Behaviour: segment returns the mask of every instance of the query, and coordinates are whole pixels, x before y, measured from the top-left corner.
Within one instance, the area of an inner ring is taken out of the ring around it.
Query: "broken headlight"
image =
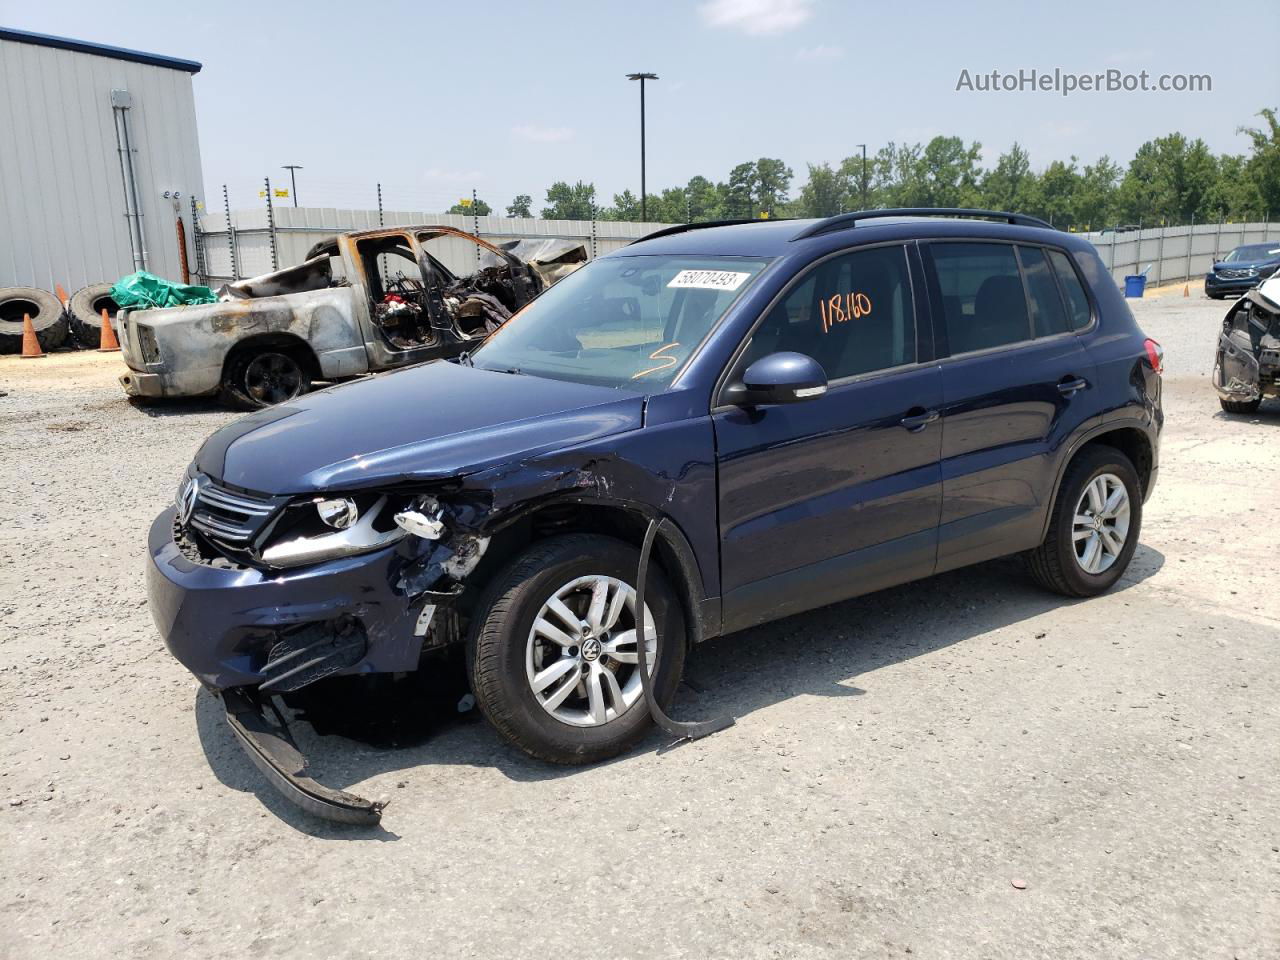
[[[393,544],[410,535],[436,540],[444,531],[438,503],[431,497],[411,497],[378,493],[362,493],[337,496],[317,496],[298,500],[288,505],[268,536],[260,551],[261,560],[269,566],[280,568],[293,567],[374,551]]]
[[[292,567],[369,552],[388,546],[405,537],[406,533],[394,523],[391,498],[386,494],[371,493],[340,497],[312,497],[289,504],[260,551],[262,562],[274,567]]]

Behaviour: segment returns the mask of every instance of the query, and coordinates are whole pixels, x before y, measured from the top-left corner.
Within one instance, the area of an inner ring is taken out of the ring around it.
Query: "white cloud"
[[[699,6],[699,13],[704,23],[711,27],[734,29],[750,35],[767,35],[785,32],[797,28],[812,16],[813,0],[711,0]]]
[[[483,172],[476,170],[450,170],[432,167],[422,171],[422,179],[427,180],[449,182],[473,182],[484,177]]]
[[[815,61],[839,59],[845,55],[842,47],[833,45],[820,44],[815,46],[802,48],[797,51],[796,58],[801,61]]]
[[[512,128],[512,135],[519,139],[531,142],[547,143],[564,142],[574,138],[574,130],[566,127],[546,127],[530,124],[526,125],[519,125]]]

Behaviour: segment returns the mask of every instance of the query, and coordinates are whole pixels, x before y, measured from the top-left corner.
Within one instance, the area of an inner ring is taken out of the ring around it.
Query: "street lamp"
[[[290,165],[283,165],[282,168],[290,171],[291,181],[291,195],[293,199],[293,206],[297,208],[296,181],[295,171],[304,167],[298,165]]]
[[[866,144],[859,144],[855,146],[861,147],[862,155],[862,167],[861,190],[862,199],[861,206],[862,210],[867,210],[867,161]]]
[[[647,222],[646,182],[645,173],[645,80],[657,80],[658,76],[654,73],[633,73],[626,75],[629,80],[640,80],[640,114],[641,118],[640,131],[641,175],[641,222]]]

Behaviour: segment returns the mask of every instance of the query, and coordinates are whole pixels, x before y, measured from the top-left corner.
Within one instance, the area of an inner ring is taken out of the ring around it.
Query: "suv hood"
[[[324,390],[241,418],[212,434],[196,456],[196,469],[225,483],[264,494],[293,494],[359,489],[410,479],[443,479],[471,473],[496,464],[641,427],[644,398],[610,388],[475,369],[444,361],[438,361]]]

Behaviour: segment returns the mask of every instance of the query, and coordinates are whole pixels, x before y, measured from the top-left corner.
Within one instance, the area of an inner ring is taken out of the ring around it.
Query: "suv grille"
[[[1245,279],[1253,276],[1252,271],[1248,269],[1232,268],[1224,268],[1219,271],[1219,276],[1224,279]]]
[[[208,538],[235,549],[248,549],[285,498],[275,498],[230,491],[207,478],[202,478],[189,521],[190,526]]]

